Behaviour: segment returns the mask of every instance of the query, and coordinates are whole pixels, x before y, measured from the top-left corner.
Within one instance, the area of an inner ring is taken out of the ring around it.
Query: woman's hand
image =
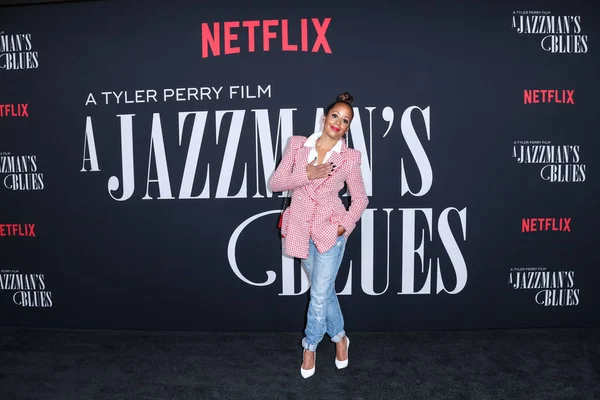
[[[337,235],[339,236],[343,235],[346,231],[346,230],[343,226],[339,225],[338,226],[337,231]]]
[[[329,175],[334,171],[335,165],[332,163],[326,163],[316,166],[313,165],[317,158],[307,164],[306,168],[307,176],[309,180],[324,178]]]

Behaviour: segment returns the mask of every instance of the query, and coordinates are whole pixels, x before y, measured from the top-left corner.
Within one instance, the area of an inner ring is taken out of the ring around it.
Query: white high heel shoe
[[[350,341],[348,337],[346,335],[347,348],[346,346],[347,356],[346,360],[342,361],[339,361],[336,356],[335,360],[335,364],[337,368],[338,369],[342,369],[347,367],[349,363],[349,355],[348,351],[350,343]]]
[[[301,367],[301,374],[304,379],[306,379],[314,375],[316,366],[316,350],[314,353],[315,362],[315,366],[314,364],[313,368],[306,370]],[[307,351],[304,348],[303,353],[304,355],[304,351]]]

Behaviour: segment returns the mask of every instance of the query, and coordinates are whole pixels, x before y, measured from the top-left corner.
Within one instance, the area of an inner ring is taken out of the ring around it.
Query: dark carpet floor
[[[78,399],[336,399],[600,399],[600,328],[363,333],[351,333],[350,361],[348,369],[338,371],[334,365],[334,346],[327,338],[320,344],[317,354],[316,374],[306,381],[298,374],[301,362],[301,333],[235,333],[51,330],[0,328],[0,400],[25,399]]]

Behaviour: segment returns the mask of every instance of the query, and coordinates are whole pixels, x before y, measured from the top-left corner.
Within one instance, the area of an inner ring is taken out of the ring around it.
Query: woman
[[[285,238],[285,251],[289,256],[301,258],[311,282],[310,297],[305,334],[302,344],[304,349],[301,375],[306,379],[315,373],[316,349],[326,332],[336,344],[336,356],[335,363],[338,369],[348,366],[348,352],[350,341],[345,334],[343,318],[335,290],[335,280],[343,257],[346,241],[365,209],[368,203],[360,168],[361,152],[348,148],[343,138],[349,128],[353,117],[352,96],[348,93],[344,93],[325,109],[323,130],[308,137],[292,136],[285,150],[280,163],[270,180],[271,189],[275,192],[293,190],[291,205],[284,211],[282,221],[282,234]],[[349,188],[352,203],[347,211],[338,195],[345,183]]]

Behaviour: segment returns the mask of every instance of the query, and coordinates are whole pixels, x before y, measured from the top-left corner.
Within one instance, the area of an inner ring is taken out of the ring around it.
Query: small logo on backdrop
[[[571,232],[571,222],[572,218],[565,218],[562,217],[558,218],[523,218],[521,225],[521,233],[530,232],[546,232],[550,231],[555,232]]]
[[[0,104],[0,117],[29,117],[28,108],[28,104]]]
[[[49,291],[45,281],[45,274],[25,274],[21,273],[17,270],[0,270],[0,291],[12,292],[12,301],[18,306],[32,308],[47,308],[53,306],[52,295],[51,291]]]
[[[36,237],[35,230],[35,224],[4,224],[0,223],[0,237]]]
[[[292,52],[310,52],[315,53],[322,51],[328,54],[333,54],[326,36],[331,18],[325,18],[321,21],[317,18],[308,19],[304,18],[297,21],[290,21],[286,19],[237,21],[202,23],[201,30],[202,44],[202,58],[206,58],[210,55],[215,56],[261,51],[268,52],[274,48]]]
[[[524,92],[524,104],[554,103],[559,104],[575,104],[574,96],[575,90],[536,89],[535,89],[525,89]]]
[[[35,69],[39,67],[38,56],[38,52],[33,50],[32,39],[32,35],[27,33],[23,34],[7,34],[0,30],[0,70],[14,70]]]
[[[588,36],[582,34],[582,24],[580,15],[573,15],[561,16],[553,15],[548,11],[513,11],[511,27],[515,29],[520,35],[537,35],[541,36],[540,45],[543,50],[550,53],[561,54],[567,54],[588,53]]]
[[[36,191],[43,190],[45,186],[43,173],[39,172],[36,155],[30,155],[16,156],[9,153],[0,153],[0,178],[4,187],[13,191]]]
[[[546,267],[523,267],[523,268],[510,268],[508,283],[516,290],[530,291],[534,293],[533,298],[536,304],[544,306],[577,306],[580,302],[580,290],[575,287],[575,271],[571,270],[561,271],[548,271]]]
[[[512,156],[519,164],[536,164],[540,165],[540,175],[541,179],[552,183],[583,182],[586,180],[586,164],[581,164],[580,149],[580,145],[552,145],[550,141],[514,141],[513,145]]]

